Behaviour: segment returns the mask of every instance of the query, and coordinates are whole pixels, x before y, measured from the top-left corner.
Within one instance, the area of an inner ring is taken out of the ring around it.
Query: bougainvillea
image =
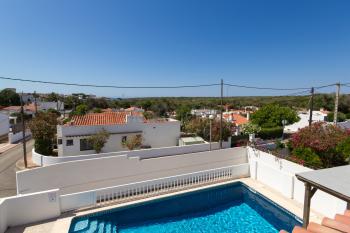
[[[314,124],[310,127],[306,127],[302,129],[298,132],[292,135],[291,141],[293,148],[301,147],[310,148],[317,152],[326,152],[330,150],[335,148],[340,142],[344,140],[349,136],[347,132],[333,125],[320,122]]]
[[[310,127],[306,127],[300,130],[291,137],[292,157],[302,160],[305,164],[307,166],[314,168],[324,168],[342,165],[346,164],[349,152],[348,153],[348,148],[344,146],[349,140],[349,132],[345,131],[338,127],[333,125],[320,122],[312,124]]]

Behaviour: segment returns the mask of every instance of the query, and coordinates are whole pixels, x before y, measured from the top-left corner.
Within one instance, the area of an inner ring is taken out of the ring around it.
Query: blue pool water
[[[92,232],[107,233],[141,233],[152,232],[156,233],[167,232],[175,233],[180,232],[190,233],[209,232],[240,232],[244,233],[257,232],[277,232],[282,229],[290,231],[296,225],[301,225],[301,220],[255,191],[249,188],[244,184],[240,182],[231,184],[170,197],[144,203],[93,214],[74,218],[71,225],[69,233],[88,233]]]

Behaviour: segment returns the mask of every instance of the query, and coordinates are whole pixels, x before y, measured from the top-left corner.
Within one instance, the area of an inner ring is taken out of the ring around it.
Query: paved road
[[[18,145],[11,149],[1,154],[0,155],[0,198],[3,197],[9,196],[16,195],[16,177],[15,175],[16,171],[16,167],[15,165],[18,160],[22,158],[23,154],[22,144],[18,144]],[[33,140],[29,140],[27,143],[27,152],[30,152],[32,150],[34,142]]]

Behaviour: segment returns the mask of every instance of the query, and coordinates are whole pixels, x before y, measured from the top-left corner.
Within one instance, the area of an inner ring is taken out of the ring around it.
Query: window
[[[57,144],[60,145],[62,144],[62,139],[60,138],[58,139],[57,140]]]
[[[125,143],[127,140],[127,136],[122,136],[122,143]]]
[[[69,139],[67,140],[66,141],[66,146],[73,146],[74,145],[73,140],[74,139]]]
[[[86,139],[80,139],[80,151],[93,150],[93,147],[91,143]]]

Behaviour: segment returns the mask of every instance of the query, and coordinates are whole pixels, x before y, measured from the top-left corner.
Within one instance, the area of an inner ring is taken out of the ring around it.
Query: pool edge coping
[[[145,203],[150,201],[172,197],[187,193],[229,184],[234,183],[240,182],[248,188],[251,188],[269,201],[286,211],[300,219],[302,219],[302,205],[294,200],[283,196],[282,194],[259,182],[250,178],[241,178],[239,179],[231,180],[202,186],[159,195],[145,198],[122,203],[100,207],[88,210],[83,210],[75,213],[74,212],[74,216],[64,216],[68,214],[73,214],[71,212],[62,214],[61,216],[57,218],[55,223],[51,231],[53,233],[69,232],[70,226],[74,218],[92,214],[99,212],[103,212],[114,209],[126,207],[131,205],[135,205]],[[311,217],[314,222],[321,222],[323,215],[320,214],[313,211]],[[276,202],[276,196],[278,200]]]

